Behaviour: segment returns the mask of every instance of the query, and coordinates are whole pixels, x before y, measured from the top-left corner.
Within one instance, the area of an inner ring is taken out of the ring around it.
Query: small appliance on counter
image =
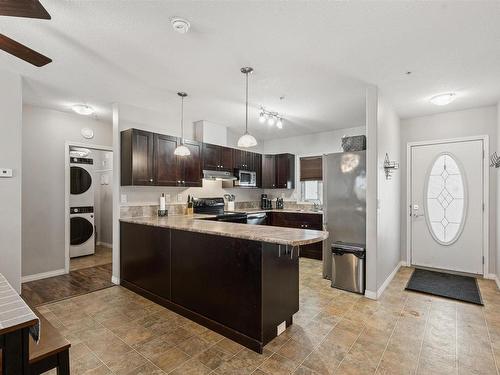
[[[261,209],[267,210],[268,209],[272,209],[272,206],[271,199],[268,198],[267,194],[261,194]]]
[[[283,198],[276,198],[276,209],[284,209],[284,202]]]
[[[235,195],[233,194],[224,194],[224,197],[227,201],[227,205],[228,211],[234,211],[235,209]]]

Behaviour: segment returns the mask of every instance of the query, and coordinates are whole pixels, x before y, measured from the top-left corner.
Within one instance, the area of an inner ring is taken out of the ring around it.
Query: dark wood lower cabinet
[[[322,215],[318,213],[288,212],[279,212],[273,211],[268,213],[268,225],[285,227],[302,229],[323,230]],[[300,256],[313,259],[322,260],[322,250],[323,243],[321,242],[300,246]]]
[[[262,352],[263,346],[277,336],[277,326],[285,321],[288,327],[292,323],[292,317],[299,309],[299,277],[298,252],[289,246],[272,244],[220,236],[121,222],[121,281],[122,285],[257,352]]]

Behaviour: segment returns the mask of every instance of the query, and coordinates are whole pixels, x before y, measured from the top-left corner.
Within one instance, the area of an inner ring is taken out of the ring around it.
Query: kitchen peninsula
[[[121,218],[121,250],[120,265],[122,286],[130,289],[257,352],[262,352],[262,347],[292,323],[292,318],[299,308],[299,256],[300,246],[322,241],[328,237],[328,233],[323,231],[211,221],[211,215],[196,215],[192,216]]]

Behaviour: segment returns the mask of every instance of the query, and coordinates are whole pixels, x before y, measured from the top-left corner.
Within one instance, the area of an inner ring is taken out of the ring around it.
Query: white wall
[[[497,183],[496,206],[496,216],[497,220],[496,227],[496,233],[500,233],[500,220],[499,216],[500,208],[500,183],[498,183],[500,176],[500,168],[496,170]],[[497,285],[500,289],[500,241],[497,237],[496,247],[497,247],[496,255],[496,271]],[[497,125],[496,129],[497,135],[496,139],[497,145],[500,145],[500,101],[497,105]],[[490,153],[497,152],[497,154],[500,154],[500,150],[490,149]],[[491,201],[489,205],[494,205]]]
[[[272,154],[283,153],[292,153],[296,155],[295,166],[296,187],[294,190],[280,189],[266,189],[265,192],[272,198],[283,196],[286,200],[300,200],[300,157],[314,156],[342,151],[341,144],[341,138],[344,136],[363,135],[367,132],[365,126],[360,127],[353,127],[324,132],[278,139],[268,140],[264,142],[264,153]]]
[[[0,271],[19,294],[21,290],[21,219],[22,157],[22,81],[19,75],[0,70],[0,168],[8,168],[13,169],[13,178],[0,178]]]
[[[490,152],[497,151],[497,128],[498,122],[497,105],[464,110],[401,120],[401,174],[402,178],[401,213],[402,217],[406,217],[407,213],[406,201],[407,197],[406,189],[407,159],[406,151],[408,142],[445,139],[482,135],[488,135]],[[497,182],[497,170],[490,168],[489,201],[490,205],[489,216],[490,225],[489,229],[489,272],[494,274],[496,266],[496,232]],[[406,261],[406,239],[407,233],[406,220],[403,220],[401,231],[401,245],[402,259]]]
[[[26,105],[23,108],[23,129],[22,133],[23,151],[23,181],[22,198],[23,202],[22,235],[23,240],[22,249],[22,275],[26,276],[65,269],[65,244],[64,240],[65,230],[65,145],[66,141],[106,146],[111,146],[112,140],[112,125],[89,117]],[[79,133],[84,126],[94,129],[94,139],[86,140]]]
[[[379,94],[378,98],[377,115],[377,225],[377,291],[378,297],[393,275],[394,270],[399,267],[400,259],[400,243],[401,203],[400,199],[401,191],[401,171],[397,170],[393,173],[391,179],[387,180],[383,166],[386,153],[388,154],[391,161],[400,161],[400,119],[388,102]]]
[[[377,227],[378,223],[377,218],[377,202],[378,158],[377,144],[378,122],[378,89],[374,86],[369,86],[366,91],[366,125],[367,147],[366,158],[367,156],[366,167],[367,168],[366,175],[366,288],[365,295],[370,298],[377,299],[377,251],[378,239]]]

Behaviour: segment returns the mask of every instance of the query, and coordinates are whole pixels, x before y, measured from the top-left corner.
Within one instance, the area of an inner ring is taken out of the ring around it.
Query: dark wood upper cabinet
[[[322,156],[315,156],[311,157],[300,157],[300,181],[317,180],[322,180]]]
[[[201,151],[201,143],[185,140],[184,144],[191,152],[190,156],[179,157],[174,154],[175,149],[180,143],[180,138],[176,137],[148,132],[136,129],[129,129],[121,132],[121,185],[155,186],[192,186],[197,187],[202,186]]]
[[[181,176],[179,185],[191,187],[202,187],[202,144],[199,142],[187,140],[184,140],[184,144],[190,151],[190,155],[183,157],[178,157],[179,162],[180,164],[179,169],[182,175]]]
[[[276,187],[276,168],[275,155],[262,155],[262,188],[272,189]]]
[[[215,170],[232,171],[233,167],[233,149],[226,147],[211,144],[203,143],[203,169],[208,170]]]
[[[223,170],[227,171],[231,171],[234,169],[233,154],[233,149],[231,148],[225,147],[221,147],[221,152],[220,165],[221,165],[220,169]]]
[[[135,129],[129,129],[121,132],[121,185],[155,185],[154,174],[154,133]]]
[[[175,150],[179,142],[179,138],[166,135],[156,134],[154,135],[155,143],[155,163],[156,185],[167,186],[176,186],[181,178],[180,174],[181,170],[178,166],[178,158],[174,153]]]
[[[291,154],[280,154],[276,156],[276,187],[282,189],[294,189],[295,185],[295,155]]]

